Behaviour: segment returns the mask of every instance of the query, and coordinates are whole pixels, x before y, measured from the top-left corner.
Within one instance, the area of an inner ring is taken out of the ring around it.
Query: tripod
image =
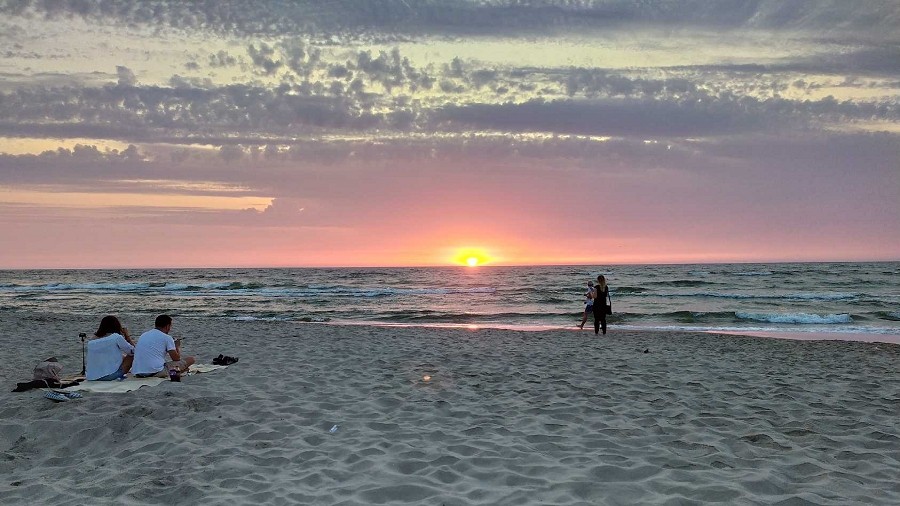
[[[86,374],[86,370],[85,347],[85,340],[87,336],[86,333],[80,333],[79,336],[81,340],[82,346],[82,367],[81,376],[84,376]]]

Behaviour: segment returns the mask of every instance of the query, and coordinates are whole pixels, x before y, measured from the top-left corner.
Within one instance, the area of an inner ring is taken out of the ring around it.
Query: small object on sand
[[[60,393],[51,391],[44,392],[44,397],[48,399],[52,400],[56,402],[62,402],[70,400],[68,397]]]
[[[642,352],[645,353],[649,353],[649,348],[647,348]]]
[[[330,433],[335,433],[338,431],[339,427],[339,426],[335,424],[329,430]]]
[[[423,377],[423,381],[427,382],[431,380],[433,378],[429,375],[424,375]]]
[[[219,354],[216,358],[212,359],[212,365],[222,365],[227,366],[238,362],[239,358],[235,357],[225,356],[223,354]]]

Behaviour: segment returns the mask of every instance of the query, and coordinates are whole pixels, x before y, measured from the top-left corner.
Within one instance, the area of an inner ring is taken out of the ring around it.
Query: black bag
[[[607,295],[608,303],[605,307],[605,313],[608,315],[612,315],[611,300],[611,298],[607,291]]]

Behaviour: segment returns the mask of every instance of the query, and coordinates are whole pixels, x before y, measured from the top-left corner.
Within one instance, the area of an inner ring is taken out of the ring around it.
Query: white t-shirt
[[[150,374],[162,371],[165,367],[165,362],[172,360],[167,352],[176,350],[173,338],[158,329],[153,329],[142,334],[138,339],[134,354],[135,356],[132,369],[133,374]]]
[[[130,355],[134,353],[134,347],[120,334],[114,333],[103,337],[91,340],[87,342],[86,373],[86,380],[95,380],[113,373],[117,371],[122,363],[123,355]]]

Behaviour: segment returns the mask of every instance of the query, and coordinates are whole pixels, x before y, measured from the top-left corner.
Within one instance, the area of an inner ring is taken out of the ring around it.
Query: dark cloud
[[[216,53],[208,55],[209,65],[214,68],[219,67],[228,67],[233,66],[238,64],[238,59],[222,49]]]
[[[897,75],[900,71],[900,47],[896,44],[886,45],[882,43],[865,42],[865,46],[861,47],[855,44],[864,44],[860,41],[848,46],[848,41],[829,41],[813,38],[809,43],[826,45],[826,42],[847,48],[838,52],[825,52],[809,55],[786,57],[769,63],[692,65],[667,67],[671,70],[684,70],[708,72],[725,72],[738,76],[750,74],[804,73],[813,74],[841,75],[858,73],[876,75]]]
[[[881,0],[857,0],[852,2],[809,0],[690,0],[650,2],[639,0],[549,0],[524,2],[516,0],[481,1],[447,0],[420,2],[405,0],[346,0],[338,2],[323,2],[315,0],[245,2],[240,0],[225,0],[214,2],[137,3],[130,0],[51,2],[40,0],[20,0],[0,2],[0,13],[9,16],[25,16],[57,18],[76,16],[91,20],[111,19],[128,24],[171,27],[188,30],[206,30],[247,35],[280,35],[301,33],[342,34],[374,32],[407,34],[428,33],[464,34],[494,34],[516,32],[560,33],[578,28],[607,28],[658,25],[673,25],[721,28],[745,28],[895,32],[900,22],[900,7],[896,2]]]
[[[282,67],[283,63],[279,60],[274,59],[275,49],[264,43],[260,43],[259,48],[252,44],[248,48],[248,53],[253,64],[260,69],[266,75],[272,75]]]
[[[632,78],[600,70],[574,69],[547,74],[548,83],[572,98],[538,99],[504,103],[465,103],[465,97],[435,109],[409,97],[415,87],[427,85],[427,75],[397,54],[361,52],[346,68],[355,75],[329,82],[284,83],[274,88],[255,85],[216,86],[208,79],[172,76],[169,87],[135,85],[132,71],[120,66],[118,84],[96,88],[65,87],[20,89],[0,96],[0,134],[19,136],[62,136],[118,139],[131,142],[170,141],[180,143],[247,144],[242,138],[257,136],[248,145],[268,144],[265,139],[291,138],[320,131],[357,132],[379,130],[428,133],[457,132],[469,129],[508,132],[535,132],[623,136],[713,136],[768,129],[813,128],[834,123],[871,120],[900,121],[900,106],[894,101],[839,101],[831,97],[816,101],[792,100],[777,96],[762,99],[743,95],[729,89],[702,89],[686,78],[656,79]],[[513,73],[482,69],[450,68],[437,87],[448,96],[464,95],[499,82],[513,83]],[[765,83],[776,92],[786,90],[792,83]],[[793,87],[810,85],[794,81]]]
[[[728,135],[743,132],[804,127],[820,122],[844,118],[866,119],[883,118],[896,121],[900,112],[895,104],[839,102],[833,99],[800,102],[782,99],[761,100],[745,97],[697,97],[669,101],[624,99],[531,101],[523,103],[450,105],[435,113],[432,118],[440,128],[481,129],[511,132],[548,132],[591,135],[687,137]]]

